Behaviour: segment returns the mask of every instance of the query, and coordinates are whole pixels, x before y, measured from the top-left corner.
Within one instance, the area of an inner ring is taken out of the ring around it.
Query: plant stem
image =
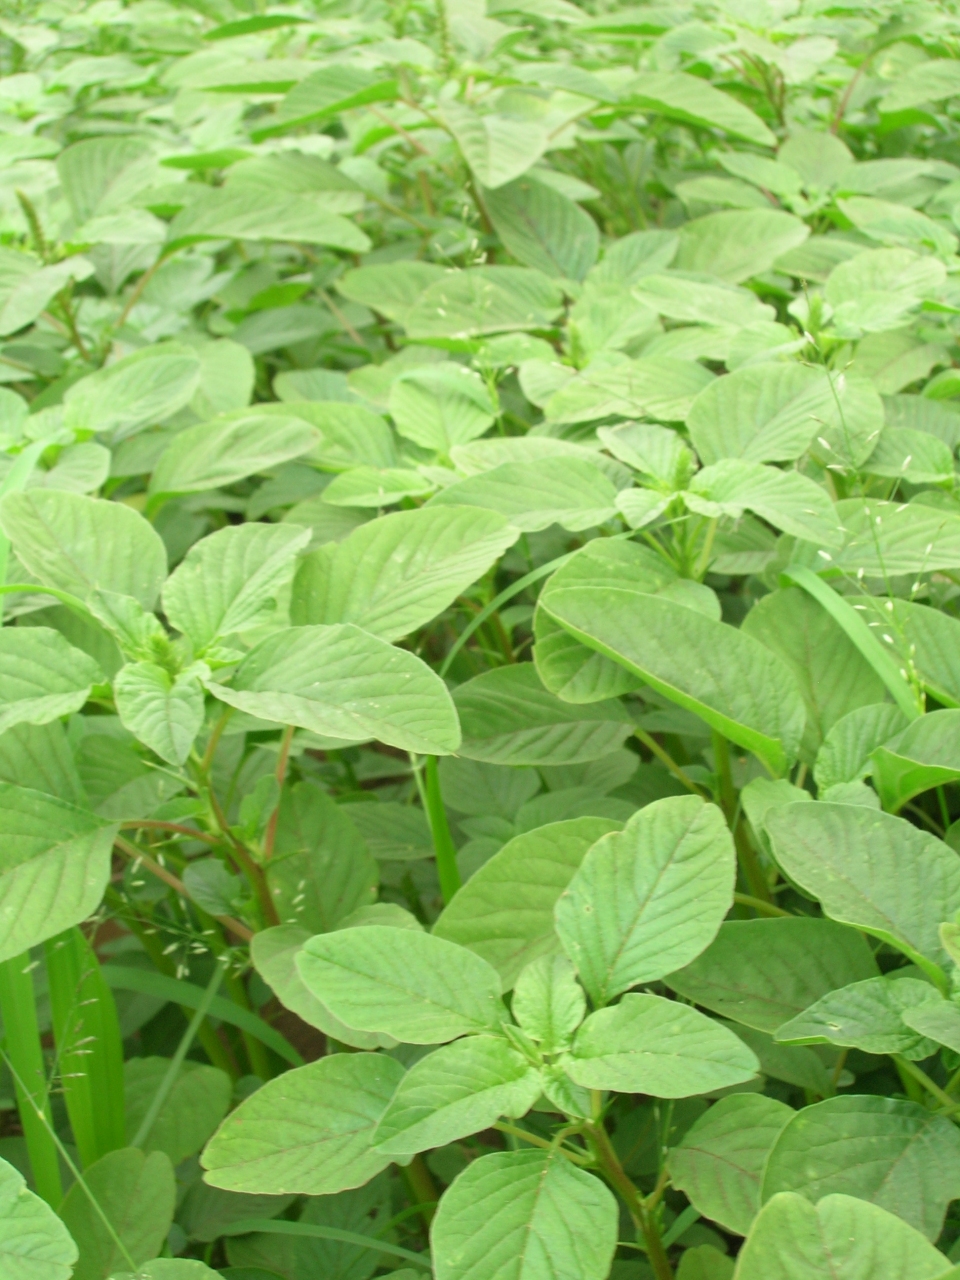
[[[407,1166],[401,1167],[401,1173],[414,1204],[418,1206],[425,1229],[429,1230],[439,1196],[435,1183],[422,1155],[417,1154]]]
[[[272,855],[275,843],[283,787],[286,776],[292,739],[295,731],[294,725],[287,725],[284,730],[281,738],[275,775],[279,790],[277,803],[267,823],[264,840],[264,859],[269,860]]]
[[[740,866],[753,897],[767,903],[772,903],[770,890],[757,857],[738,811],[738,800],[732,777],[728,743],[725,737],[713,729],[712,741],[718,778],[719,800],[734,839]]]
[[[558,1151],[575,1164],[582,1166],[589,1166],[593,1163],[586,1155],[582,1155],[563,1145],[557,1145],[555,1141],[549,1141],[520,1127],[506,1122],[500,1121],[491,1126],[496,1130],[548,1151]]]
[[[775,903],[746,894],[735,892],[734,901],[739,904],[751,907],[761,914],[773,917],[791,917],[792,913],[776,905]]]
[[[710,799],[707,794],[673,759],[669,754],[651,735],[641,728],[635,728],[635,735],[651,752],[662,763],[668,768],[688,790],[705,800]]]
[[[133,861],[139,862],[143,867],[165,883],[188,901],[190,896],[182,881],[147,854],[122,837],[117,836],[114,843],[116,848]],[[243,941],[249,942],[254,935],[253,931],[231,916],[215,916],[217,920]]]
[[[960,1102],[950,1096],[942,1087],[938,1085],[921,1069],[900,1054],[891,1055],[902,1079],[906,1076],[910,1077],[918,1083],[952,1113],[960,1109]]]
[[[461,880],[456,858],[456,849],[453,842],[443,801],[438,771],[437,756],[426,756],[424,800],[433,840],[440,886],[445,905],[450,902],[461,886]]]
[[[657,1280],[674,1280],[674,1273],[659,1233],[655,1219],[646,1209],[637,1189],[623,1169],[602,1123],[591,1124],[587,1131],[593,1140],[601,1168],[608,1180],[624,1201],[637,1229],[643,1236],[650,1262]]]
[[[51,1118],[43,1055],[38,1026],[29,952],[0,963],[0,1009],[3,1019],[7,1051],[15,1084],[18,1108],[37,1192],[51,1207],[58,1208],[63,1195],[57,1150],[50,1136]]]

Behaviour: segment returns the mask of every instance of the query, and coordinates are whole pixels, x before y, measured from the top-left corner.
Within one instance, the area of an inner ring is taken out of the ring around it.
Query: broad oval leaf
[[[904,1021],[903,1015],[915,1007],[939,998],[929,983],[909,977],[888,976],[871,978],[828,993],[802,1013],[777,1029],[775,1038],[778,1043],[805,1044],[824,1043],[856,1048],[875,1054],[900,1054],[911,1060],[921,1060],[936,1052],[936,1043],[912,1030]]]
[[[27,1188],[23,1177],[15,1167],[0,1159],[0,1267],[11,1280],[70,1280],[78,1254],[78,1249],[65,1225],[50,1206]]]
[[[319,442],[320,436],[316,429],[299,417],[260,413],[254,408],[235,411],[179,432],[158,460],[151,477],[149,492],[153,496],[198,492],[233,483],[253,474],[257,474],[307,453]]]
[[[464,734],[459,754],[470,759],[499,764],[542,766],[572,764],[601,758],[619,747],[631,733],[634,725],[622,704],[612,699],[580,706],[562,701],[544,688],[532,663],[519,663],[489,671],[459,686],[452,695]]]
[[[490,1127],[502,1114],[512,1118],[524,1115],[541,1094],[540,1074],[526,1058],[501,1037],[480,1035],[464,1037],[440,1048],[415,1063],[403,1077],[373,1136],[379,1150],[389,1155],[407,1155],[446,1144]]]
[[[518,531],[497,513],[475,509],[437,508],[392,513],[360,527],[339,543],[330,543],[307,556],[296,575],[290,615],[295,624],[352,623],[385,640],[395,640],[432,620],[487,571],[518,536]]]
[[[404,1073],[401,1064],[382,1054],[356,1053],[331,1055],[291,1071],[267,1083],[230,1114],[207,1145],[201,1157],[207,1183],[225,1190],[266,1194],[327,1195],[364,1184],[390,1162],[372,1147],[373,1131]]]
[[[689,1006],[650,994],[627,994],[617,1005],[591,1013],[579,1030],[569,1053],[561,1061],[568,1075],[577,1083],[592,1089],[648,1094],[662,1098],[681,1098],[737,1085],[753,1078],[760,1068],[754,1053],[730,1030]]]
[[[679,1144],[670,1151],[668,1161],[672,1186],[684,1193],[699,1212],[728,1230],[746,1236],[760,1208],[760,1182],[769,1151],[794,1111],[784,1103],[763,1095],[735,1094],[717,1102],[687,1130]]]
[[[455,1180],[443,1197],[430,1232],[436,1280],[463,1280],[480,1275],[495,1275],[505,1280],[605,1280],[616,1247],[618,1208],[613,1195],[597,1177],[574,1167],[565,1157],[552,1151],[496,1152],[473,1161]]]
[[[919,718],[896,737],[877,746],[872,755],[872,773],[875,786],[885,809],[896,812],[910,799],[922,792],[957,780],[960,776],[960,709],[934,711]]]
[[[946,1117],[936,1115],[915,1103],[870,1095],[833,1097],[797,1112],[781,1132],[769,1156],[763,1177],[762,1197],[765,1202],[779,1192],[795,1192],[814,1202],[833,1194],[852,1195],[894,1213],[932,1241],[939,1237],[948,1203],[960,1195],[960,1133]]]
[[[500,980],[495,970],[477,954],[439,937],[402,928],[362,926],[314,937],[307,942],[297,958],[297,968],[308,989],[341,1021],[360,1030],[383,1033],[410,1044],[439,1044],[465,1034],[497,1030],[505,1014],[500,997]]]
[[[275,607],[275,599],[289,581],[295,569],[295,556],[309,544],[309,531],[290,525],[247,524],[227,527],[195,543],[164,585],[162,596],[163,609],[171,625],[189,637],[195,652],[200,653],[217,638],[227,636],[256,624]]]
[[[656,980],[694,958],[713,940],[733,900],[736,863],[733,841],[720,810],[692,796],[665,798],[645,807],[629,820],[622,832],[605,835],[589,851],[555,905],[556,933],[595,1005],[602,1005],[631,986]]]
[[[381,1046],[390,1047],[395,1043],[392,1038],[349,1028],[335,1018],[321,1001],[308,990],[296,967],[296,957],[312,934],[309,930],[289,923],[257,931],[250,943],[251,960],[258,973],[271,988],[279,1001],[311,1026],[315,1027],[334,1039],[355,1048],[371,1050]]]
[[[782,773],[790,761],[796,758],[806,717],[800,693],[786,665],[750,636],[665,598],[616,587],[553,587],[549,581],[540,597],[540,606],[582,643],[627,667],[662,695],[691,711],[737,744],[756,753],[776,773]]]
[[[878,976],[877,966],[867,942],[859,932],[828,920],[804,917],[725,921],[711,945],[689,966],[666,976],[665,983],[682,996],[725,1017],[760,1031],[773,1031],[833,990]]]
[[[554,930],[554,906],[592,844],[608,832],[619,829],[620,823],[603,818],[583,817],[550,824],[512,838],[470,878],[442,913],[434,926],[434,934],[465,946],[489,962],[499,973],[505,990],[511,989],[525,965],[540,956],[557,954],[561,946]]]
[[[88,811],[45,793],[6,783],[0,783],[0,962],[11,958],[87,919],[98,907],[109,879],[111,851],[117,829]]]
[[[460,733],[455,709],[444,684],[419,658],[349,624],[293,627],[268,637],[247,654],[234,673],[230,685],[209,683],[210,690],[222,701],[260,718],[301,727],[332,738],[360,741],[376,738],[398,748],[423,753],[446,754],[460,747]]]
[[[616,491],[611,481],[597,465],[578,457],[557,456],[541,458],[536,464],[527,462],[505,462],[481,474],[457,481],[441,490],[430,499],[429,507],[452,505],[483,508],[501,513],[515,527],[526,532],[542,531],[555,523],[570,531],[581,531],[606,523],[616,515]]]
[[[204,694],[196,671],[187,670],[172,677],[165,667],[153,662],[143,661],[125,665],[114,679],[114,695],[121,723],[142,742],[168,763],[181,764],[187,759],[204,719]]]
[[[199,386],[202,368],[198,352],[188,346],[171,343],[161,343],[134,352],[75,382],[64,394],[64,422],[72,430],[110,435],[113,444],[156,422],[161,422],[189,403]]]
[[[60,491],[32,489],[24,493],[10,493],[0,505],[0,525],[26,568],[42,583],[85,599],[98,588],[133,597],[147,610],[152,609],[167,571],[167,554],[163,542],[150,523],[130,506]]]
[[[44,627],[20,628],[9,627],[0,630],[0,733],[20,724],[42,725],[79,710],[88,699],[92,686],[103,678],[98,664],[85,653],[69,644],[59,631]]]
[[[949,1280],[953,1273],[948,1259],[912,1228],[883,1209],[845,1194],[829,1194],[815,1205],[798,1195],[786,1192],[776,1195],[764,1206],[738,1259],[736,1280],[804,1280],[831,1273],[845,1280],[925,1280]]]
[[[826,915],[842,923],[851,924],[897,947],[939,984],[944,983],[943,972],[950,965],[938,933],[940,922],[953,919],[960,907],[960,857],[943,842],[896,817],[857,805],[822,803],[792,804],[773,813],[766,821],[776,860],[791,879],[819,899]]]

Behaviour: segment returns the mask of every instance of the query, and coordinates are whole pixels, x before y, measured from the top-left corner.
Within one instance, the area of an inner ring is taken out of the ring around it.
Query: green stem
[[[434,1180],[422,1156],[417,1154],[407,1166],[400,1168],[403,1178],[414,1205],[419,1206],[419,1210],[425,1229],[429,1231],[439,1196]]]
[[[542,1149],[553,1152],[558,1151],[573,1163],[582,1166],[589,1166],[593,1163],[589,1158],[574,1151],[566,1146],[557,1144],[532,1133],[519,1126],[501,1121],[495,1123],[492,1127],[498,1131],[519,1139]]]
[[[451,834],[442,795],[438,771],[437,756],[426,756],[424,800],[433,839],[440,887],[445,904],[450,902],[462,885],[456,858],[456,851]]]
[[[651,735],[641,728],[635,728],[635,735],[651,752],[688,790],[705,800],[709,799],[707,794],[673,759],[669,754]]]
[[[602,1123],[596,1123],[589,1127],[588,1132],[593,1140],[601,1168],[607,1179],[624,1201],[637,1229],[643,1236],[647,1252],[656,1280],[674,1280],[674,1273],[659,1233],[655,1217],[647,1211],[637,1189],[623,1169]]]
[[[761,914],[772,917],[791,917],[792,913],[778,906],[773,902],[754,897],[750,895],[737,892],[734,895],[734,901],[738,904],[751,907]]]
[[[241,1035],[250,1065],[253,1073],[264,1081],[270,1080],[274,1074],[267,1049],[256,1037],[241,1029]],[[237,1005],[251,1012],[253,1012],[246,989],[241,979],[231,974],[226,981],[231,997]]]
[[[740,816],[737,793],[733,784],[728,741],[715,730],[712,730],[712,742],[718,779],[719,801],[734,839],[740,866],[753,897],[767,903],[772,903],[770,890],[755,851]]]
[[[960,1102],[950,1096],[942,1087],[938,1085],[921,1069],[900,1054],[892,1055],[895,1064],[906,1086],[906,1077],[912,1079],[951,1112],[955,1112],[960,1109]]]
[[[171,1061],[131,1143],[132,1147],[139,1147],[146,1141],[160,1112],[176,1081],[184,1060],[215,997],[224,975],[226,966],[218,960],[215,964],[213,974],[199,1006],[194,1013]]]
[[[52,1127],[43,1055],[38,1025],[29,952],[0,963],[0,1011],[3,1019],[8,1057],[15,1080],[17,1103],[37,1193],[53,1207],[58,1208],[63,1195],[57,1151],[50,1134]]]

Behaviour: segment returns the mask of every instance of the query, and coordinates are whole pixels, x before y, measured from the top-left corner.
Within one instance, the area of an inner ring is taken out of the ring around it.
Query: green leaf
[[[838,504],[838,511],[847,532],[846,544],[840,551],[831,553],[830,567],[856,575],[885,580],[903,574],[928,574],[960,567],[960,515],[921,504],[903,504],[863,498],[844,500]]]
[[[211,1066],[186,1060],[168,1096],[141,1146],[145,1152],[163,1151],[175,1166],[198,1152],[226,1115],[232,1100],[232,1082],[225,1072]],[[127,1132],[135,1135],[170,1065],[168,1058],[150,1056],[130,1058],[124,1065],[124,1094]]]
[[[540,1074],[521,1053],[497,1036],[469,1036],[442,1047],[420,1059],[403,1077],[373,1136],[379,1150],[390,1155],[406,1155],[441,1146],[490,1127],[502,1114],[512,1118],[523,1116],[541,1094]]]
[[[172,677],[165,668],[153,662],[129,663],[121,669],[114,681],[114,694],[120,722],[142,742],[169,764],[182,764],[187,758],[204,720],[204,694],[196,671],[188,669]]]
[[[728,324],[744,327],[773,320],[774,312],[749,290],[701,274],[654,270],[641,276],[632,289],[633,297],[666,318],[712,326],[720,316]],[[784,365],[788,370],[796,367]]]
[[[374,1129],[404,1073],[401,1064],[382,1054],[356,1053],[330,1055],[266,1083],[230,1114],[208,1144],[201,1157],[207,1183],[231,1191],[277,1194],[327,1195],[364,1184],[390,1162],[371,1146]]]
[[[928,692],[947,707],[960,707],[960,621],[932,607],[899,599],[887,599],[864,596],[854,606],[891,654],[896,656],[904,669],[914,671]]]
[[[733,1280],[735,1261],[710,1244],[685,1249],[681,1257],[676,1280]]]
[[[483,673],[454,690],[454,701],[464,734],[459,753],[468,758],[492,763],[518,765],[562,765],[602,758],[621,745],[633,730],[632,721],[623,706],[614,699],[581,706],[563,702],[544,689],[532,663],[510,665]]]
[[[955,1053],[960,1051],[960,1011],[953,1002],[929,995],[926,1000],[903,1011],[902,1016],[904,1023],[920,1036],[952,1049]]]
[[[439,1044],[465,1034],[498,1030],[505,1011],[500,1000],[500,980],[494,968],[471,951],[439,937],[402,928],[363,926],[310,938],[296,960],[304,984],[342,1021],[361,1030],[384,1033],[409,1044]]]
[[[398,262],[377,263],[346,271],[336,282],[337,290],[350,300],[369,306],[388,318],[406,326],[407,314],[427,287],[449,276],[438,264],[411,260],[403,260]]]
[[[64,394],[64,424],[72,431],[94,432],[109,437],[111,443],[116,444],[150,425],[168,418],[188,404],[198,391],[202,372],[201,358],[193,348],[175,343],[160,343],[134,352],[76,381]]]
[[[389,408],[399,434],[426,449],[447,455],[453,446],[466,443],[482,435],[491,426],[498,411],[489,389],[478,374],[459,364],[443,363],[413,369],[396,377],[390,392]]]
[[[24,1177],[11,1165],[0,1159],[0,1267],[11,1280],[69,1280],[79,1253],[67,1229],[52,1208],[26,1187]]]
[[[813,775],[821,792],[835,785],[861,780],[872,771],[871,757],[876,749],[906,728],[908,722],[901,709],[889,703],[880,702],[857,708],[837,720],[826,734],[817,754]]]
[[[775,654],[789,667],[806,706],[806,725],[801,749],[808,762],[814,759],[823,739],[839,719],[861,707],[881,702],[886,692],[883,681],[857,647],[825,609],[804,591],[795,587],[773,591],[757,603],[744,620],[743,630]]]
[[[260,413],[253,409],[241,409],[186,429],[178,433],[157,462],[150,481],[150,495],[198,492],[234,483],[248,476],[261,473],[308,452],[319,440],[318,432],[301,418]]]
[[[167,573],[167,554],[162,540],[149,523],[130,506],[71,493],[34,489],[24,493],[9,493],[0,506],[0,525],[24,565],[40,582],[84,599],[97,587],[135,598],[146,610],[152,609]]]
[[[885,809],[895,813],[910,799],[922,792],[958,780],[960,773],[960,710],[939,710],[920,717],[896,736],[877,746],[872,753],[872,774],[876,788]]]
[[[509,252],[520,262],[554,277],[582,280],[597,259],[599,248],[599,234],[593,219],[571,200],[531,175],[484,193],[484,205],[497,233]]]
[[[526,172],[541,156],[549,144],[549,135],[543,125],[535,121],[511,118],[494,113],[482,115],[464,103],[449,98],[444,104],[442,110],[444,122],[453,135],[476,180],[485,188],[494,189],[502,186]]]
[[[512,838],[469,879],[439,917],[434,928],[435,935],[463,945],[485,959],[499,972],[505,990],[512,988],[525,965],[541,956],[558,954],[560,945],[554,929],[554,906],[590,847],[601,837],[621,824],[605,818],[583,817],[554,823]]]
[[[280,800],[273,855],[265,873],[275,906],[282,923],[304,926],[312,932],[325,932],[334,928],[351,913],[375,899],[379,870],[345,809],[313,783],[303,781],[285,789]]]
[[[883,424],[883,406],[875,390],[867,381],[846,376],[842,380],[802,365],[786,363],[766,363],[739,369],[708,384],[694,402],[686,419],[691,438],[703,462],[708,465],[726,458],[741,458],[756,462],[790,462],[799,458],[818,434],[829,437],[843,426],[855,436],[879,432]]]
[[[479,475],[456,481],[430,498],[429,507],[444,505],[479,507],[499,512],[516,528],[525,532],[541,531],[555,523],[570,531],[582,531],[607,522],[616,515],[616,489],[599,467],[588,461],[572,457],[545,457],[536,463],[506,462]]]
[[[602,362],[598,368],[587,368],[568,381],[548,399],[544,407],[545,418],[551,423],[570,424],[595,421],[615,415],[621,418],[654,417],[672,421],[685,418],[698,394],[713,380],[713,376],[701,365],[692,361],[662,356],[649,356],[606,367]]]
[[[498,514],[471,508],[437,508],[392,513],[364,525],[339,543],[320,548],[305,559],[297,572],[291,604],[291,618],[295,624],[350,622],[385,640],[396,640],[430,621],[444,610],[474,582],[481,578],[518,536],[518,531]]]
[[[168,249],[207,240],[237,239],[251,241],[292,241],[326,246],[356,253],[364,253],[371,248],[371,241],[352,221],[337,214],[324,211],[311,196],[277,192],[216,188],[190,201],[173,220],[168,230]]]
[[[276,609],[276,599],[296,570],[295,557],[309,543],[309,532],[292,525],[267,525],[253,523],[225,528],[195,543],[163,587],[163,609],[171,625],[189,637],[197,654],[218,639],[255,626]]]
[[[576,1168],[558,1152],[518,1151],[487,1154],[469,1164],[443,1196],[431,1232],[436,1280],[462,1280],[478,1274],[496,1275],[504,1280],[560,1280],[575,1276],[579,1280],[605,1280],[617,1241],[617,1204],[611,1192],[594,1176]]]
[[[781,660],[743,632],[696,613],[683,604],[619,587],[589,586],[565,587],[548,582],[540,596],[540,606],[578,640],[626,667],[662,695],[695,714],[732,741],[758,755],[774,773],[781,773],[798,752],[805,716],[801,697],[789,670]]]
[[[159,1150],[147,1155],[135,1148],[125,1148],[108,1154],[83,1171],[86,1186],[122,1243],[127,1255],[137,1265],[156,1257],[166,1238],[174,1214],[175,1184],[173,1169],[167,1156]],[[127,1260],[111,1236],[80,1182],[75,1182],[65,1196],[59,1213],[79,1249],[79,1260],[73,1274],[75,1280],[101,1280],[123,1267]]]
[[[395,435],[382,416],[358,404],[322,401],[313,403],[300,400],[299,395],[287,396],[282,378],[295,378],[297,370],[277,376],[274,388],[282,403],[271,407],[303,418],[321,433],[321,439],[310,453],[310,460],[325,469],[340,471],[362,464],[377,468],[394,466],[398,459]],[[304,377],[310,371],[300,371]]]
[[[359,508],[368,507],[385,507],[399,502],[405,497],[426,495],[433,491],[437,485],[419,472],[408,468],[375,468],[367,466],[357,466],[349,469],[336,477],[323,491],[321,501],[329,505]]]
[[[746,509],[797,538],[818,543],[823,546],[840,546],[843,539],[834,505],[822,488],[813,481],[796,471],[785,471],[740,459],[728,458],[704,468],[693,479],[683,498],[690,509],[713,518],[722,516],[739,519]]]
[[[563,955],[545,955],[531,961],[521,970],[516,982],[511,1005],[513,1015],[526,1034],[538,1042],[541,1052],[548,1054],[558,1053],[569,1047],[572,1038],[586,1011],[586,1001],[583,991],[577,981],[570,961]]]
[[[282,925],[258,931],[251,941],[250,955],[255,968],[283,1005],[311,1026],[316,1027],[335,1040],[360,1049],[375,1049],[382,1046],[390,1047],[395,1043],[392,1038],[349,1028],[335,1018],[321,1001],[308,990],[296,967],[296,957],[312,933],[297,925]]]
[[[870,1095],[834,1097],[799,1111],[784,1128],[771,1151],[763,1176],[762,1197],[765,1202],[779,1192],[796,1192],[814,1203],[831,1194],[853,1195],[896,1214],[932,1241],[939,1237],[948,1203],[960,1195],[960,1133],[947,1118],[935,1115],[915,1103]]]
[[[762,146],[776,146],[776,140],[762,120],[736,98],[722,92],[700,77],[677,71],[665,72],[646,71],[638,79],[629,83],[622,92],[641,108],[659,112],[686,123],[718,129]]]
[[[680,242],[674,265],[677,269],[692,272],[707,272],[716,277],[735,284],[767,271],[781,255],[797,247],[807,239],[810,231],[801,220],[789,214],[771,209],[717,211],[683,224],[680,230]]]
[[[928,983],[910,977],[873,977],[829,993],[796,1017],[777,1029],[775,1038],[778,1043],[805,1044],[825,1043],[857,1048],[871,1054],[900,1054],[911,1060],[923,1060],[936,1051],[936,1044],[905,1026],[901,1015],[906,1011],[933,998],[936,993]]]
[[[720,928],[717,938],[690,966],[666,976],[666,984],[682,996],[721,1015],[762,1031],[773,1031],[834,989],[877,976],[878,971],[869,946],[857,931],[822,919],[804,917],[727,921]]]
[[[0,734],[0,782],[29,787],[79,806],[85,805],[84,792],[65,728],[58,720],[42,726],[21,724]]]
[[[208,687],[220,700],[260,718],[298,726],[326,736],[356,741],[374,738],[402,749],[424,753],[447,754],[461,745],[455,709],[443,683],[418,657],[392,646],[348,623],[329,626],[295,626],[267,638],[248,653],[233,675],[230,686],[210,683]]]
[[[669,1152],[668,1164],[672,1186],[684,1193],[701,1214],[736,1234],[747,1235],[760,1208],[760,1183],[768,1153],[793,1112],[786,1104],[763,1095],[737,1094],[719,1100],[687,1130],[679,1144]]]
[[[688,1006],[654,995],[627,994],[617,1005],[591,1013],[578,1031],[570,1053],[561,1060],[565,1070],[575,1082],[589,1088],[650,1095],[662,1098],[681,1098],[738,1085],[756,1076],[760,1066],[750,1049],[728,1029]]]
[[[322,66],[303,78],[287,93],[275,117],[271,117],[271,123],[252,134],[255,141],[313,121],[318,121],[364,103],[394,99],[397,92],[396,81],[380,80],[370,72],[358,66],[334,62]]]
[[[448,272],[424,289],[411,306],[403,322],[409,337],[415,339],[440,337],[461,338],[482,334],[550,328],[562,306],[563,296],[559,286],[547,276],[533,269],[499,266],[481,266],[464,271]]]
[[[713,940],[732,902],[737,863],[733,842],[720,809],[692,796],[661,799],[635,813],[622,832],[606,835],[591,848],[560,897],[555,910],[556,928],[563,948],[576,967],[595,1006],[602,1006],[628,988],[655,980],[695,958]]]
[[[949,1260],[919,1234],[892,1214],[846,1194],[828,1194],[814,1206],[797,1194],[781,1193],[772,1198],[762,1210],[738,1260],[737,1280],[805,1280],[818,1275],[835,1275],[844,1280],[899,1280],[907,1275],[913,1280],[949,1280]]]
[[[0,794],[0,961],[9,959],[85,920],[98,907],[109,879],[111,850],[117,830],[86,810],[38,791],[2,782]]]
[[[791,880],[819,899],[825,914],[842,923],[852,924],[901,950],[939,986],[949,962],[938,935],[939,923],[953,918],[960,908],[960,858],[947,845],[903,820],[859,805],[822,803],[789,805],[768,817],[767,826],[776,860]]]
[[[0,632],[0,733],[23,723],[43,725],[80,709],[88,699],[92,686],[102,678],[98,664],[86,654],[69,644],[60,633],[47,627],[19,628],[7,627]]]

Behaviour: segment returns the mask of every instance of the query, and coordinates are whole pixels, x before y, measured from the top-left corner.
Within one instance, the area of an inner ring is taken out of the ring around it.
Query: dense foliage
[[[625,8],[597,0],[301,0],[269,10],[256,0],[5,0],[0,21],[0,1005],[0,1276],[5,1280],[371,1280],[376,1274],[453,1280],[939,1280],[960,1276],[960,530],[955,451],[960,439],[960,17],[946,0],[687,0]]]

